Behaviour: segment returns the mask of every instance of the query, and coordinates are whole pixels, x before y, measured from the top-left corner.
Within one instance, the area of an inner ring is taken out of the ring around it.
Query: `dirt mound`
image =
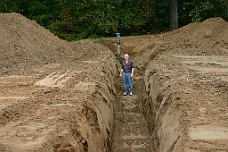
[[[168,42],[171,41],[172,43],[176,43],[175,50],[176,48],[178,52],[180,48],[183,54],[185,50],[188,54],[203,55],[220,55],[228,54],[227,50],[228,48],[228,23],[223,20],[224,19],[218,18],[212,18],[214,19],[209,19],[201,23],[193,23],[186,26],[175,31],[161,35],[164,39],[164,40]]]
[[[53,34],[37,24],[35,21],[32,21],[19,14],[11,13],[13,14],[0,14],[0,21],[1,19],[0,30],[1,35],[0,38],[1,42],[0,47],[1,45],[1,50],[0,64],[3,68],[6,67],[16,67],[29,66],[27,65],[33,66],[37,64],[52,62],[56,62],[58,58],[63,58],[66,51],[73,50],[72,45],[66,45],[67,43],[53,36]]]
[[[2,69],[0,72],[0,74],[6,74],[10,72],[9,67],[14,71],[21,72],[16,69],[21,68],[28,68],[33,66],[59,62],[63,63],[64,62],[72,63],[76,60],[85,60],[98,57],[104,53],[105,48],[92,42],[88,41],[81,41],[72,43],[62,40],[55,36],[49,31],[45,29],[39,25],[34,21],[28,19],[21,15],[13,13],[7,14],[0,14],[0,21],[1,19],[0,28],[0,42],[1,40],[0,49],[1,54],[0,59],[0,65]]]

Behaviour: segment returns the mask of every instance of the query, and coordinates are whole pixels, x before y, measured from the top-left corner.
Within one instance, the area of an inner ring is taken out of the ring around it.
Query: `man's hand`
[[[121,72],[119,76],[122,77],[122,73]]]
[[[133,73],[131,73],[131,77],[133,77]]]

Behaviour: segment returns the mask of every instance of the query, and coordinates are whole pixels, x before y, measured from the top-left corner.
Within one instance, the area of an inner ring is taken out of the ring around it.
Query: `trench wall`
[[[174,151],[176,152],[184,150],[179,145],[183,144],[186,136],[184,136],[186,128],[182,119],[185,114],[185,107],[180,101],[178,94],[175,89],[178,87],[174,79],[178,79],[178,73],[175,77],[175,73],[168,72],[164,72],[163,69],[165,66],[164,64],[160,63],[156,60],[154,60],[149,63],[147,68],[145,72],[145,97],[143,105],[145,117],[146,117],[148,128],[152,138],[153,147],[153,151],[165,152],[169,152]]]

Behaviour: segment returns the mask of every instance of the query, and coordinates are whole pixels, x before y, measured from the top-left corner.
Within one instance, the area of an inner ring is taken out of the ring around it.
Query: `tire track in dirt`
[[[133,96],[123,96],[123,90],[122,83],[121,79],[117,80],[116,85],[118,91],[117,95],[115,107],[115,123],[114,132],[113,136],[114,140],[112,147],[112,151],[115,152],[150,152],[151,150],[152,145],[151,145],[149,132],[147,128],[146,120],[144,118],[142,109],[143,91],[143,86],[144,86],[142,77],[137,76],[133,78],[134,92]]]

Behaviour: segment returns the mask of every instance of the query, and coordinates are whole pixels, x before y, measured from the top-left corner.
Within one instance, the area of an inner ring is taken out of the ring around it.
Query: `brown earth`
[[[107,48],[102,45],[86,40],[72,43],[67,42],[59,39],[33,21],[31,21],[20,15],[14,14],[0,14],[1,51],[0,62],[1,67],[0,74],[0,104],[1,109],[0,114],[0,151],[86,151],[110,151],[111,140],[111,136],[113,128],[113,106],[115,99],[115,89],[112,76],[116,74],[116,62],[113,57],[113,53]]]
[[[13,14],[0,14],[0,42],[0,63],[1,67],[0,74],[0,151],[61,151],[102,152],[106,151],[121,152],[209,152],[228,152],[228,146],[228,41],[228,23],[219,18],[210,19],[200,23],[190,24],[177,30],[162,34],[131,37],[125,37],[121,39],[121,52],[130,54],[136,65],[136,73],[133,79],[134,85],[134,95],[122,97],[123,90],[121,79],[117,77],[119,64],[115,59],[114,53],[116,49],[115,39],[94,41],[85,40],[76,42],[67,42],[60,39],[36,23],[20,15],[12,13]]]

